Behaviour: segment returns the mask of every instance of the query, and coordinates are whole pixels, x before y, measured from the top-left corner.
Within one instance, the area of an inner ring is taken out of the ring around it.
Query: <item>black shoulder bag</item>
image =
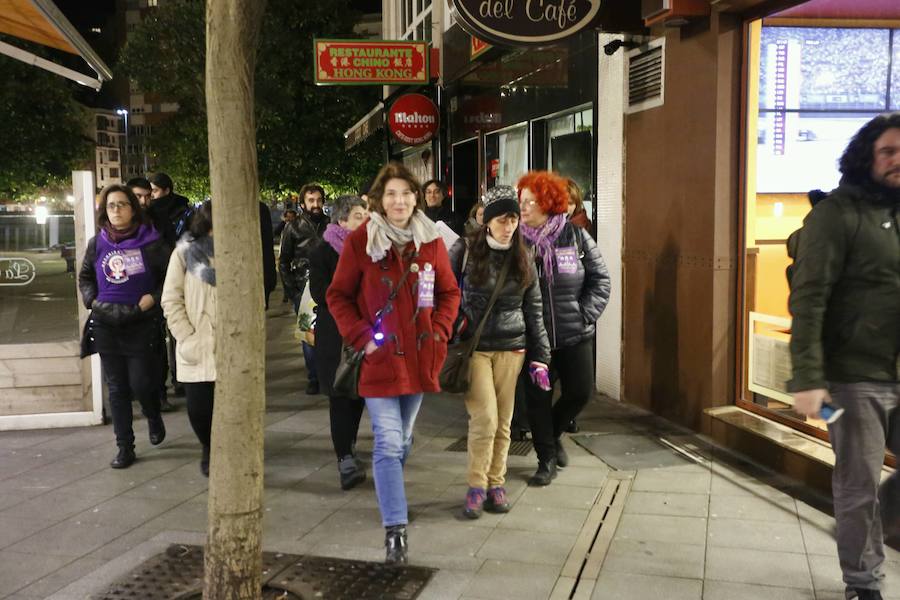
[[[474,334],[471,338],[448,345],[447,357],[439,375],[439,381],[442,391],[452,393],[466,393],[470,386],[470,363],[471,357],[478,345],[489,315],[505,282],[510,267],[511,255],[508,254],[498,277],[497,283],[490,298],[483,315]]]

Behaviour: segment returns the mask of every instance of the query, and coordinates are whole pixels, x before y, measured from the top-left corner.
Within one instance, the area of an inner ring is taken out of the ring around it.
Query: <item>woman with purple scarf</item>
[[[310,251],[309,280],[310,294],[317,305],[315,333],[316,347],[316,368],[322,391],[329,396],[331,436],[338,463],[338,469],[341,488],[347,491],[365,480],[366,472],[355,454],[355,446],[358,429],[365,402],[362,398],[352,399],[336,396],[332,387],[336,370],[340,360],[342,339],[335,322],[327,306],[326,291],[334,275],[345,240],[350,233],[366,221],[368,214],[366,202],[357,196],[345,195],[336,199],[331,211],[331,222],[324,231],[322,240]]]
[[[521,210],[521,231],[526,242],[533,250],[542,292],[543,316],[551,347],[550,384],[547,391],[535,384],[527,370],[522,373],[519,383],[524,389],[533,442],[539,461],[538,469],[528,481],[529,485],[548,485],[557,474],[557,467],[567,467],[568,457],[560,439],[567,426],[583,409],[593,393],[594,370],[592,342],[595,334],[595,325],[609,300],[610,278],[604,261],[594,241],[584,229],[575,226],[567,220],[568,194],[566,180],[553,173],[545,171],[531,171],[521,178],[517,184]],[[554,406],[552,387],[556,380],[560,380],[562,395]]]
[[[171,249],[150,224],[131,189],[122,185],[110,185],[102,191],[97,214],[98,233],[88,243],[79,276],[79,287],[85,307],[91,310],[82,338],[82,357],[98,352],[109,392],[109,402],[118,451],[110,466],[117,469],[127,468],[135,462],[132,399],[138,400],[147,419],[150,443],[157,446],[165,439],[166,431],[161,415],[158,388],[158,353],[160,318],[160,296]]]

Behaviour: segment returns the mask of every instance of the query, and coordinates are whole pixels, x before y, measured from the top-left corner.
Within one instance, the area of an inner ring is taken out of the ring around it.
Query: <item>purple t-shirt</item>
[[[145,261],[144,248],[161,237],[150,225],[141,225],[134,236],[118,243],[112,242],[104,229],[97,234],[95,270],[98,287],[97,301],[121,304],[137,304],[142,296],[153,292],[157,286],[156,278]]]

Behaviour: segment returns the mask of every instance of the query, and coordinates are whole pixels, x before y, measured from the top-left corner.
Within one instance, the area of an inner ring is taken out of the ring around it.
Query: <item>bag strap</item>
[[[499,295],[500,289],[504,286],[511,262],[511,254],[507,252],[507,255],[495,286],[484,313],[473,336],[470,352],[473,352],[477,347],[488,317]]]

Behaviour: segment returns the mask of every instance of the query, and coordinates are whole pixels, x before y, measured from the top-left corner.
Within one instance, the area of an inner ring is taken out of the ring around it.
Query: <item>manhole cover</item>
[[[315,599],[362,600],[391,598],[413,600],[418,596],[430,580],[435,570],[423,567],[391,567],[378,563],[312,556],[291,555],[263,552],[262,596],[264,600],[311,600]],[[198,600],[202,597],[203,575],[203,548],[199,546],[173,545],[164,552],[149,559],[115,583],[105,592],[92,596],[92,600]]]
[[[513,440],[511,442],[508,454],[516,456],[528,456],[533,449],[532,440]],[[464,436],[451,444],[446,449],[446,451],[461,452],[467,452],[467,436]]]

